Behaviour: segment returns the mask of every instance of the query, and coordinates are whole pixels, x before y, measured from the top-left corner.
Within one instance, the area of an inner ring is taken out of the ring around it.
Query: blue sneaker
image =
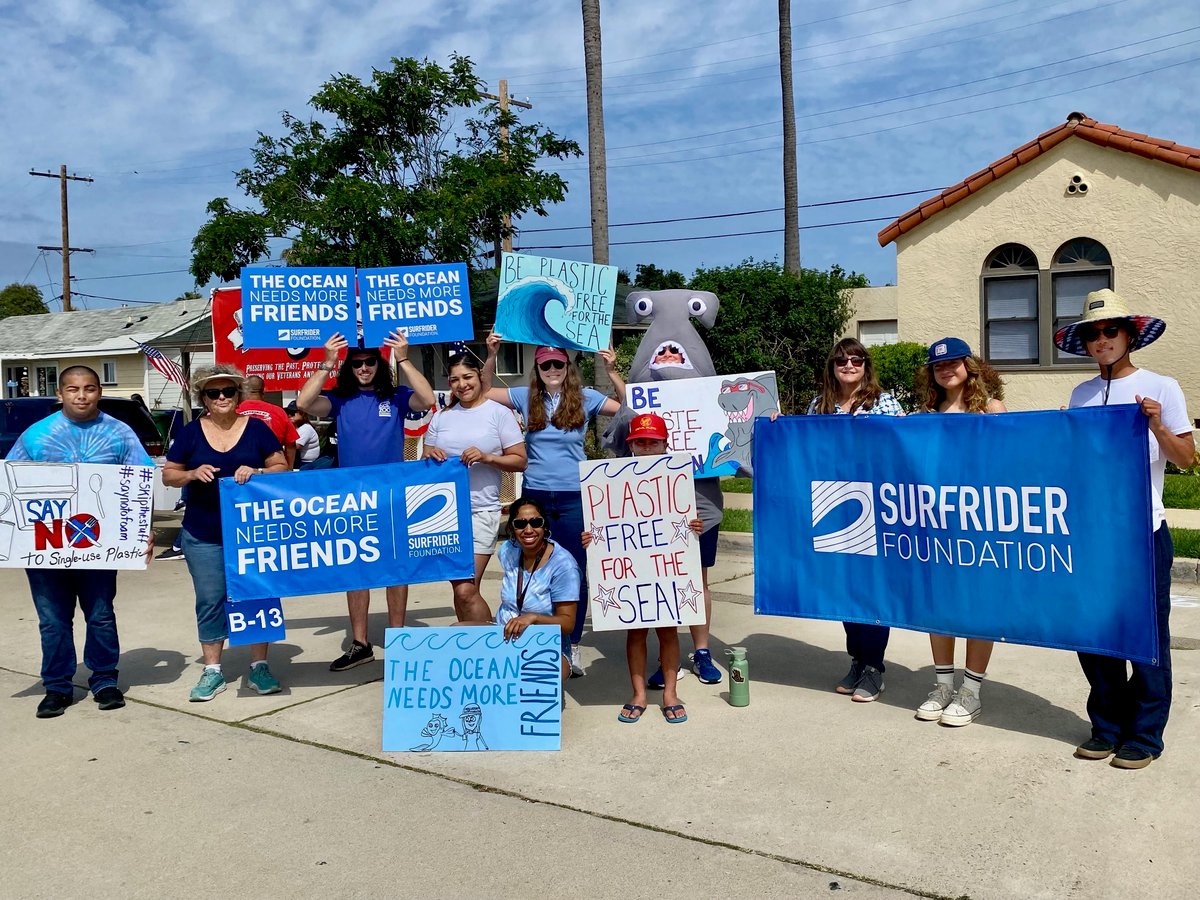
[[[665,680],[661,666],[647,680],[647,687],[650,689],[661,690],[665,688]],[[677,671],[677,681],[686,676],[688,670],[681,665]]]
[[[713,663],[710,651],[705,649],[695,651],[692,657],[692,669],[701,683],[708,684],[715,684],[721,682],[723,677],[720,671]]]
[[[195,687],[191,691],[188,699],[192,702],[202,702],[211,700],[219,693],[226,689],[226,682],[221,672],[205,669]]]
[[[264,664],[251,666],[248,682],[251,689],[261,695],[273,694],[281,692],[281,686],[279,681],[270,671],[268,665]]]

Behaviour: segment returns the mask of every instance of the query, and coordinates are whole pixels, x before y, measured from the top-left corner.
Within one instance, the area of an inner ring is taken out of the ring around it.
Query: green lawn
[[[747,494],[752,493],[752,479],[748,478],[741,478],[730,477],[721,479],[721,487],[724,492],[737,493],[743,493]]]
[[[1174,554],[1176,558],[1200,559],[1200,530],[1181,528],[1171,528],[1171,534],[1174,546]]]
[[[721,528],[726,532],[741,532],[748,533],[753,531],[751,510],[737,509],[725,509]]]
[[[1163,497],[1165,507],[1177,509],[1200,509],[1200,477],[1183,474],[1166,474],[1165,479]]]

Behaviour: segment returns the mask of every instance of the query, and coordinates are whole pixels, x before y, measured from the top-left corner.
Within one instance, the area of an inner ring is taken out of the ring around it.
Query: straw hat
[[[1129,347],[1131,353],[1144,347],[1158,339],[1166,329],[1166,323],[1159,318],[1131,313],[1124,299],[1110,289],[1103,289],[1088,294],[1085,300],[1083,318],[1058,330],[1054,338],[1056,346],[1065,352],[1081,356],[1089,356],[1080,332],[1081,327],[1095,322],[1124,319],[1133,322],[1137,330],[1137,336],[1131,340]]]

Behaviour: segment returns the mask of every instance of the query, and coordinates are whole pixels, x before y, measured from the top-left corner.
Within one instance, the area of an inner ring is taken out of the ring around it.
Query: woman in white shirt
[[[297,430],[299,436],[296,442],[296,468],[301,469],[306,468],[320,456],[320,439],[315,429],[311,424],[307,413],[292,404],[287,409],[293,425]]]

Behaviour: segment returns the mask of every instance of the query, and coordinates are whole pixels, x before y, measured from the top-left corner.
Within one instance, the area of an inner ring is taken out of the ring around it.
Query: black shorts
[[[702,566],[705,568],[710,568],[715,564],[717,553],[717,548],[720,524],[700,534],[699,543]]]

